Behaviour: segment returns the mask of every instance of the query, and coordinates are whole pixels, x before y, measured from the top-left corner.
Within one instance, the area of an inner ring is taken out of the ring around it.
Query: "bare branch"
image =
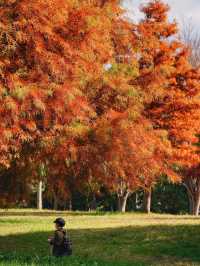
[[[183,19],[182,26],[182,30],[180,38],[186,44],[190,50],[190,56],[189,60],[193,67],[200,67],[200,32],[194,25],[192,21],[192,19],[188,20]]]

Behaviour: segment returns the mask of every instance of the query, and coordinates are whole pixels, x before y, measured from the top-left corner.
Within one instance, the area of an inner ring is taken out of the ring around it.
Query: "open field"
[[[14,266],[57,265],[84,266],[133,266],[137,265],[146,266],[154,265],[161,266],[181,265],[185,266],[200,265],[200,219],[189,216],[180,216],[160,215],[152,214],[149,216],[142,214],[108,214],[100,215],[93,213],[90,214],[86,213],[62,213],[62,215],[67,221],[67,226],[74,245],[74,255],[70,258],[62,260],[51,258],[47,241],[48,236],[52,234],[53,226],[52,222],[59,213],[49,212],[39,213],[30,210],[22,212],[12,211],[9,210],[8,216],[4,215],[3,211],[0,211],[0,266],[6,266],[10,265]]]

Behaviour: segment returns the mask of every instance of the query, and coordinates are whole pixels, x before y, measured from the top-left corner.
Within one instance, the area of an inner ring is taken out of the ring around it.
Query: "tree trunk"
[[[200,203],[200,194],[195,195],[195,196],[188,193],[189,203],[189,213],[192,215],[198,216],[199,215]]]
[[[198,178],[188,178],[184,180],[184,184],[187,190],[188,197],[189,201],[189,211],[191,215],[199,216],[200,202],[200,179]]]
[[[144,211],[149,214],[151,211],[151,189],[147,191],[144,191]]]
[[[141,202],[139,192],[135,192],[135,204],[136,208],[135,209],[136,211],[140,209],[141,209]]]
[[[42,186],[43,184],[41,180],[40,180],[38,184],[37,197],[37,208],[38,210],[42,210],[43,206],[42,195]]]
[[[127,192],[123,195],[118,195],[118,211],[121,212],[125,213],[126,212],[126,208],[127,200],[130,194],[131,193]]]
[[[66,199],[63,203],[63,210],[67,210],[67,202]]]
[[[72,211],[72,199],[70,197],[69,202],[69,211]]]
[[[200,203],[200,195],[196,195],[196,197],[191,196],[193,195],[188,194],[189,200],[189,213],[192,215],[198,216],[199,215]]]
[[[53,209],[56,210],[58,209],[58,200],[56,194],[54,192],[54,205]]]
[[[131,203],[132,201],[131,211],[135,211],[136,209],[136,193],[133,193]]]
[[[198,216],[199,215],[200,201],[200,195],[197,195],[196,199],[195,200],[194,207],[194,211],[193,215]]]
[[[94,211],[97,209],[97,203],[95,194],[93,194],[91,203],[90,204],[90,209]]]
[[[189,214],[193,215],[194,211],[194,200],[192,195],[191,194],[190,196],[188,192],[189,205]]]

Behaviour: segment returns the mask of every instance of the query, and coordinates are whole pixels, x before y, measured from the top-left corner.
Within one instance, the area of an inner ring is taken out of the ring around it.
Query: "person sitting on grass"
[[[65,224],[65,220],[62,218],[58,218],[54,221],[56,230],[54,233],[54,236],[49,238],[48,241],[51,246],[53,246],[52,252],[53,256],[60,257],[64,256],[68,256],[72,254],[71,242],[68,236],[67,237],[66,229],[64,229]]]

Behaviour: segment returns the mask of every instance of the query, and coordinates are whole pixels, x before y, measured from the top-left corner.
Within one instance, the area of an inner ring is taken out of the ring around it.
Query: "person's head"
[[[58,218],[53,222],[55,223],[55,227],[56,229],[60,229],[64,227],[65,225],[65,220],[62,218]]]

